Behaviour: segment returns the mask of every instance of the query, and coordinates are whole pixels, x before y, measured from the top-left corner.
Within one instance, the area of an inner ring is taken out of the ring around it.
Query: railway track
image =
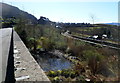
[[[71,34],[72,37],[84,40],[93,42],[102,44],[112,46],[118,48],[120,48],[120,44],[116,44],[104,41],[100,40],[93,39],[80,37],[72,35]]]
[[[114,48],[112,49],[117,49],[118,50],[119,49],[120,51],[120,44],[116,44],[105,41],[101,40],[94,39],[81,37],[73,35],[67,33],[67,34],[62,33],[62,35],[70,37],[76,39],[86,42],[91,43],[89,44],[101,45],[107,47]]]

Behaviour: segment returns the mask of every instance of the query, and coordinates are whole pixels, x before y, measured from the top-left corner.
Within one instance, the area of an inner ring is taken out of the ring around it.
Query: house
[[[102,35],[102,39],[107,38],[107,36],[108,35],[104,34]]]
[[[98,35],[94,35],[93,37],[92,35],[93,39],[97,39],[99,36]]]

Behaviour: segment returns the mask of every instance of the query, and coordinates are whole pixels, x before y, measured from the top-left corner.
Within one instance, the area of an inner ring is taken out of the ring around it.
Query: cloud
[[[119,2],[119,0],[1,0],[4,2]]]

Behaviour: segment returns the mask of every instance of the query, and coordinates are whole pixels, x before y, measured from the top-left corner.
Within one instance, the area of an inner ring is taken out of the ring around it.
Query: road
[[[10,44],[10,42],[12,30],[11,28],[8,28],[4,29],[0,29],[0,82],[1,83],[1,81],[4,81],[6,76],[6,75],[7,61],[9,52]]]

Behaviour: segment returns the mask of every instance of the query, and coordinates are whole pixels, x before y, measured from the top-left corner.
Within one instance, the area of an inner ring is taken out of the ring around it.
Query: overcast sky
[[[74,22],[78,23],[83,22],[92,22],[90,17],[92,14],[95,18],[95,23],[102,23],[117,22],[118,20],[118,0],[83,0],[85,1],[81,0],[3,0],[4,3],[8,3],[9,4],[17,7],[22,10],[27,11],[27,12],[32,14],[39,19],[41,17],[39,16],[44,16],[48,18],[53,21],[60,22]]]

